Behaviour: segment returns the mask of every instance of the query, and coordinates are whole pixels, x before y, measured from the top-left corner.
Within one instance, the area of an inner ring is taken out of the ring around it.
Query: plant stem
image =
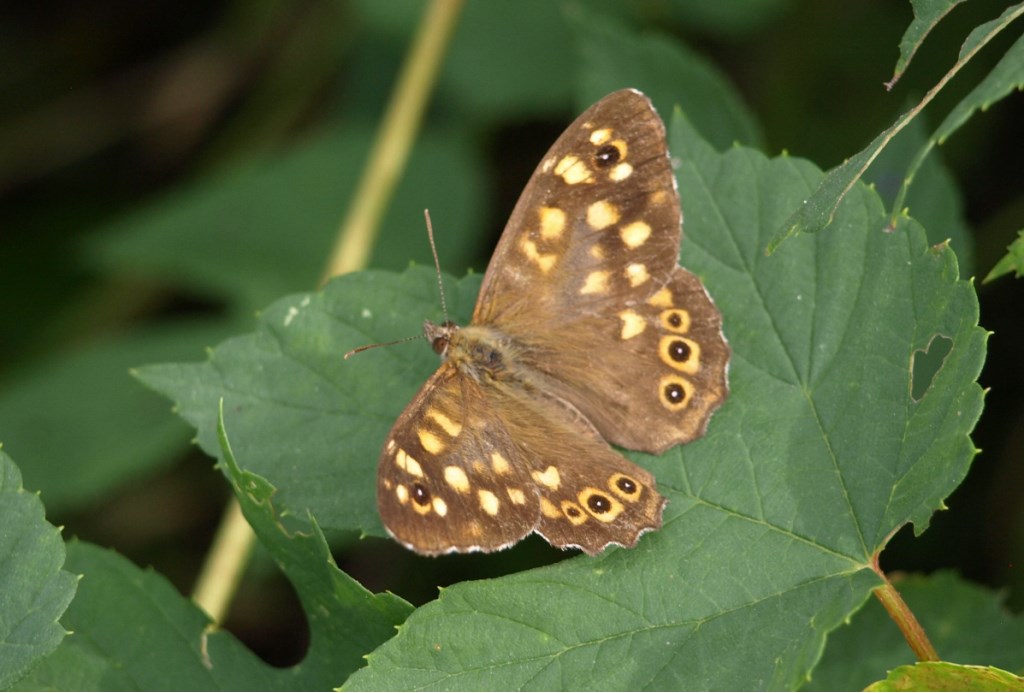
[[[420,124],[428,95],[432,87],[464,0],[433,0],[422,21],[395,88],[368,162],[324,272],[323,281],[339,274],[363,268],[369,257],[382,213],[390,199],[396,183],[404,167]],[[248,560],[255,537],[251,528],[246,522],[236,499],[232,498],[226,509],[216,536],[199,575],[193,594],[194,601],[218,624],[222,622]]]
[[[918,661],[941,661],[937,653],[920,624],[899,593],[879,566],[877,552],[872,559],[871,567],[884,581],[883,585],[873,590],[874,594],[879,600],[900,629]]]
[[[337,275],[363,268],[368,261],[379,226],[379,222],[407,160],[450,36],[464,0],[433,0],[422,21],[379,130],[367,164],[341,227],[322,281]]]
[[[193,596],[194,602],[208,614],[215,624],[222,623],[248,561],[255,538],[253,531],[246,521],[236,498],[232,497],[225,511],[197,581]]]

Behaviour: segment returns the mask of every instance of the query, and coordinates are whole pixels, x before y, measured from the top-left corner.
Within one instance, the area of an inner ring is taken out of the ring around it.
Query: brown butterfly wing
[[[726,398],[729,349],[722,334],[720,315],[698,279],[678,266],[681,214],[662,123],[646,97],[630,89],[607,96],[581,115],[556,142],[536,170],[514,210],[488,268],[474,316],[474,324],[494,325],[516,343],[521,365],[536,372],[544,388],[575,405],[607,440],[626,447],[656,452],[703,435],[710,415]]]
[[[542,395],[527,398],[522,390],[493,383],[479,383],[447,362],[434,374],[394,426],[380,458],[378,479],[378,505],[387,530],[400,542],[422,554],[500,550],[535,530],[557,548],[580,548],[593,555],[612,543],[632,547],[642,533],[660,527],[664,499],[657,493],[653,476],[609,448],[569,407]]]
[[[454,552],[493,551],[508,547],[532,532],[539,522],[540,505],[528,467],[493,398],[484,387],[449,363],[444,363],[424,385],[391,429],[379,459],[377,487],[378,510],[389,533],[410,549],[430,555]]]

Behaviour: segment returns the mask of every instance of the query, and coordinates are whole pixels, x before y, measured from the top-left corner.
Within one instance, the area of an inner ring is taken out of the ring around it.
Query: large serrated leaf
[[[930,515],[963,477],[974,451],[967,436],[981,408],[981,390],[975,383],[984,353],[985,333],[977,327],[977,304],[970,284],[958,280],[949,248],[928,248],[921,228],[911,223],[903,234],[879,232],[882,209],[874,193],[860,186],[840,210],[835,233],[809,239],[771,259],[760,252],[773,227],[822,174],[808,164],[788,158],[772,160],[740,148],[719,157],[691,138],[677,121],[671,150],[685,161],[679,175],[688,233],[682,261],[703,275],[726,320],[725,329],[733,348],[732,393],[705,439],[649,461],[669,501],[664,528],[633,551],[570,562],[497,581],[457,585],[408,619],[399,637],[386,644],[346,686],[351,689],[416,688],[789,688],[797,686],[816,662],[826,634],[859,606],[875,583],[867,565],[895,528],[910,520],[923,529]],[[912,358],[937,334],[945,334],[954,344],[920,401],[912,400]],[[464,623],[480,622],[470,633],[489,632],[488,648],[475,647]]]
[[[655,472],[668,501],[664,527],[631,550],[618,550],[496,580],[456,585],[413,615],[346,685],[356,688],[793,688],[803,681],[821,653],[825,636],[858,607],[878,581],[868,566],[894,530],[911,520],[920,532],[967,471],[974,449],[968,435],[981,410],[982,391],[975,381],[984,358],[985,332],[978,327],[974,287],[958,278],[954,256],[946,246],[929,247],[922,228],[910,219],[895,233],[883,233],[884,212],[875,192],[858,185],[838,211],[834,233],[797,238],[771,258],[762,249],[790,209],[816,185],[822,173],[806,162],[784,157],[772,160],[742,147],[717,155],[678,118],[673,123],[671,149],[683,162],[678,178],[687,227],[681,262],[702,276],[722,312],[733,353],[730,396],[703,439],[658,457],[630,454]],[[152,367],[140,372],[144,380],[176,401],[183,416],[198,427],[200,443],[214,455],[217,400],[223,396],[236,454],[247,466],[272,479],[282,508],[310,509],[325,527],[381,532],[374,505],[374,467],[384,435],[399,411],[437,363],[424,345],[395,346],[341,361],[341,353],[357,345],[414,334],[422,317],[437,318],[435,280],[427,270],[399,274],[363,273],[336,280],[321,293],[284,298],[265,312],[257,332],[222,344],[207,363]],[[477,281],[463,281],[448,298],[454,319],[467,319]],[[928,374],[913,363],[938,338],[949,347],[937,371]]]
[[[62,569],[66,555],[59,530],[45,520],[43,505],[38,496],[23,489],[20,472],[10,457],[0,450],[0,689],[6,689],[32,665],[58,647],[67,633],[58,621],[75,594],[77,577]]]

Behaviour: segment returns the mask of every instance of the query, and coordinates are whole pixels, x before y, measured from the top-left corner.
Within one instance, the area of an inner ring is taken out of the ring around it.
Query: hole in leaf
[[[915,350],[911,357],[911,397],[916,402],[922,400],[951,350],[953,342],[950,338],[943,335],[933,335],[925,350]]]

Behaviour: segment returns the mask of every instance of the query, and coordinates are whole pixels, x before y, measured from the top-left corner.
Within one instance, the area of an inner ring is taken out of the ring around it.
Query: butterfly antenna
[[[424,211],[430,245],[434,260],[438,281],[441,303],[446,323],[448,320],[448,316],[441,272],[429,211],[425,209]],[[356,354],[372,348],[390,346],[422,338],[422,334],[384,343],[377,343],[360,346],[345,353],[343,359],[347,359]]]
[[[378,343],[370,344],[358,347],[349,351],[344,354],[343,359],[347,359],[356,354],[373,348],[391,346],[422,338],[422,334],[384,343]]]
[[[439,288],[440,299],[446,324],[450,320],[447,311],[445,296],[441,271],[432,226],[429,210],[425,209],[424,211],[429,241],[435,264]]]

